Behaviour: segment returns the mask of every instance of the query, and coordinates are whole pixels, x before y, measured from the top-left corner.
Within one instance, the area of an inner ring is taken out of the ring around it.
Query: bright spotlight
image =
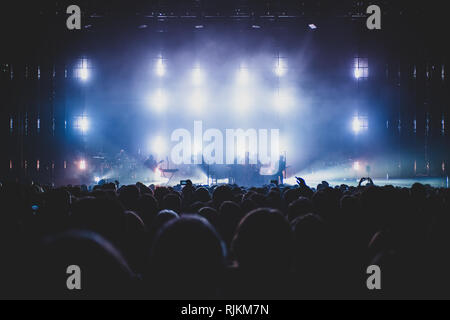
[[[87,81],[89,77],[89,72],[87,68],[82,68],[84,69],[80,69],[80,79],[83,81]]]
[[[368,121],[367,117],[355,116],[352,121],[352,129],[355,134],[358,134],[362,132],[362,131],[366,131],[368,128]]]
[[[248,69],[246,68],[241,67],[237,75],[237,80],[238,84],[243,86],[248,85],[250,81],[250,77]]]
[[[250,94],[246,91],[240,90],[236,93],[235,100],[235,105],[236,109],[240,112],[244,112],[251,106],[252,102]]]
[[[152,105],[155,111],[161,112],[162,111],[166,108],[167,104],[167,96],[165,92],[161,89],[158,89],[154,94],[152,98]]]
[[[167,146],[163,138],[164,137],[158,136],[153,139],[151,146],[151,151],[159,156],[164,155]]]
[[[359,133],[361,130],[361,123],[358,117],[355,117],[353,120],[352,124],[352,128],[355,133]]]
[[[82,171],[86,170],[87,166],[86,161],[84,160],[80,160],[79,165],[79,169]]]
[[[197,86],[202,85],[204,81],[204,75],[202,69],[198,67],[196,67],[193,71],[192,76],[192,80],[194,85]]]
[[[289,91],[284,90],[280,90],[275,93],[274,98],[274,105],[277,110],[281,111],[285,111],[289,109],[293,104],[294,100],[292,96]]]
[[[83,115],[84,116],[81,116],[76,119],[76,123],[75,125],[76,129],[77,129],[84,134],[85,133],[89,130],[89,121],[88,117]]]
[[[89,77],[88,60],[86,59],[81,59],[79,66],[77,70],[77,77],[83,82],[88,80],[89,78]]]
[[[317,28],[318,27],[314,24],[310,24],[308,25],[311,30],[316,30]]]
[[[97,176],[94,178],[94,182],[97,184],[100,182],[101,178]]]
[[[365,58],[356,57],[355,59],[354,57],[353,68],[353,73],[354,77],[358,80],[363,79],[367,79],[369,75],[369,65],[368,60],[369,59]]]
[[[204,93],[200,90],[196,90],[192,93],[190,103],[192,109],[199,111],[203,110],[205,106],[206,102],[206,97]]]
[[[353,165],[353,169],[356,171],[359,171],[360,169],[360,163],[359,161],[355,161]]]
[[[157,59],[156,66],[156,75],[160,77],[162,77],[166,74],[166,70],[162,56]]]
[[[284,59],[278,59],[275,68],[275,74],[279,77],[281,77],[285,75],[287,71],[287,68],[286,63]]]

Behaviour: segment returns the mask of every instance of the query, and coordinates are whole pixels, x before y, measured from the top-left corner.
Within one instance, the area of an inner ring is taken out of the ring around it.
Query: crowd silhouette
[[[146,186],[139,183],[118,188],[114,183],[95,186],[90,190],[85,186],[50,187],[5,182],[0,188],[0,246],[1,250],[0,279],[0,294],[2,298],[123,298],[150,299],[218,299],[405,298],[449,298],[450,284],[450,214],[450,194],[448,189],[439,189],[420,184],[407,188],[370,185],[354,187],[344,185],[333,187],[324,182],[312,189],[301,178],[297,186],[269,185],[244,189],[236,185],[196,186],[191,183],[174,187]],[[367,289],[367,267],[378,264],[382,271],[382,290],[372,291]],[[82,290],[68,290],[67,285],[67,266],[80,266]]]

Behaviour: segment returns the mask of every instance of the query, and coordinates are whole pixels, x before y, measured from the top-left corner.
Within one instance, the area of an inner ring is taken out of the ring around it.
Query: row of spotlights
[[[285,111],[295,106],[295,96],[289,91],[283,90],[279,90],[274,93],[272,101],[275,108],[280,111]],[[234,95],[233,103],[237,111],[244,112],[253,104],[252,94],[245,88],[237,88]],[[189,98],[188,104],[192,110],[201,111],[207,106],[208,96],[205,92],[199,88],[193,90]],[[162,89],[157,89],[151,98],[151,105],[154,111],[158,113],[164,112],[167,108],[170,102],[169,99],[169,95]]]
[[[192,76],[192,80],[195,85],[199,85],[203,84],[204,80],[204,73],[202,69],[198,66],[193,69]],[[274,72],[277,77],[282,77],[287,73],[288,69],[284,60],[280,59],[274,66]],[[245,67],[241,67],[238,72],[237,76],[238,82],[244,84],[244,85],[249,83],[250,77],[249,70]],[[162,58],[159,58],[156,63],[155,72],[158,77],[164,77],[166,74],[166,67]]]

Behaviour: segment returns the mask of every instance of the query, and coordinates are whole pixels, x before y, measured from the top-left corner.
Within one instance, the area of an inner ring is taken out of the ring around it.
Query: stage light
[[[195,86],[199,86],[203,84],[204,80],[204,74],[201,68],[199,67],[195,67],[192,73],[192,79],[193,83]]]
[[[193,110],[200,111],[204,109],[206,102],[206,97],[204,93],[200,90],[195,90],[192,94],[190,100],[190,105]]]
[[[354,58],[353,69],[353,74],[354,78],[358,80],[363,79],[367,79],[369,75],[369,68],[368,59],[366,58],[362,58],[356,57],[358,58]]]
[[[311,30],[316,30],[317,28],[318,27],[314,24],[310,24],[308,25]]]
[[[80,70],[80,79],[84,81],[87,81],[89,77],[89,74],[88,69],[84,68]]]
[[[244,86],[248,85],[250,81],[250,77],[248,69],[244,67],[241,67],[238,72],[237,77],[237,83],[240,85]]]
[[[248,91],[240,90],[239,89],[236,93],[235,98],[235,108],[240,112],[246,112],[249,107],[251,106],[252,102],[251,96],[250,95]]]
[[[285,75],[287,71],[287,68],[285,60],[280,58],[280,59],[277,60],[275,68],[275,74],[279,77],[281,77]]]
[[[290,109],[294,103],[294,99],[291,93],[286,90],[279,90],[275,93],[274,98],[274,104],[275,108],[279,111],[284,112]]]
[[[77,129],[84,134],[85,133],[89,130],[89,120],[87,116],[83,115],[84,116],[81,116],[76,119],[76,123],[75,125],[76,129]]]
[[[359,133],[361,130],[361,123],[358,117],[355,117],[353,120],[352,124],[352,128],[355,133]]]
[[[86,59],[81,59],[80,62],[79,66],[77,70],[77,76],[80,80],[84,82],[88,80],[89,78],[89,77],[88,60]]]
[[[159,57],[156,62],[156,75],[160,77],[162,77],[166,74],[166,70],[163,59],[162,57]]]
[[[155,111],[159,112],[163,111],[166,107],[168,102],[166,93],[161,89],[158,89],[154,94],[152,98],[152,105]]]
[[[84,160],[80,160],[79,165],[79,169],[82,171],[86,170],[87,166],[86,161]]]
[[[159,156],[165,155],[164,154],[166,151],[166,144],[162,136],[158,136],[154,138],[151,144],[151,152]]]
[[[360,163],[359,161],[355,161],[353,165],[353,169],[356,171],[359,171],[360,169]]]
[[[154,183],[161,185],[167,185],[169,182],[169,178],[164,177],[164,174],[161,169],[157,168],[154,171]]]
[[[101,180],[100,177],[95,177],[94,180],[97,185],[100,181]]]
[[[357,116],[355,116],[352,121],[352,129],[355,134],[358,134],[362,132],[362,131],[366,131],[368,128],[368,121],[367,117]]]

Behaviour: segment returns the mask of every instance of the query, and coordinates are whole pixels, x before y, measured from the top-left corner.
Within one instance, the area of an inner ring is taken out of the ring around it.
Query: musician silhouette
[[[284,184],[284,177],[286,169],[286,159],[285,157],[281,155],[279,159],[279,165],[278,169],[277,176],[280,182],[280,184]]]
[[[145,167],[146,167],[153,171],[157,168],[158,164],[156,160],[154,159],[153,155],[150,155],[144,163]]]

